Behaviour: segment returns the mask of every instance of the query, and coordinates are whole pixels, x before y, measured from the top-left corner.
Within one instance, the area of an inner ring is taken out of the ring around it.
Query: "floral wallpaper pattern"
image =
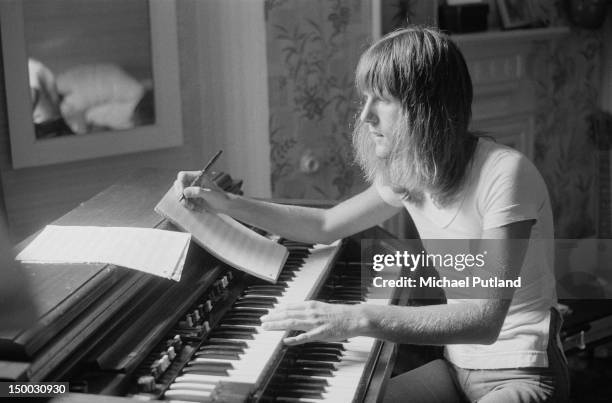
[[[371,39],[370,0],[266,0],[267,52],[269,75],[270,134],[273,196],[278,197],[322,199],[340,199],[354,193],[363,186],[359,169],[353,162],[351,147],[351,126],[358,110],[358,99],[354,89],[353,75],[358,58]]]
[[[597,111],[600,82],[601,51],[602,45],[601,30],[589,30],[572,27],[569,35],[553,42],[542,42],[535,45],[532,62],[535,80],[535,89],[537,99],[535,129],[535,162],[547,182],[553,207],[556,238],[581,238],[595,235],[597,231],[597,220],[598,185],[596,177],[598,170],[597,150],[590,133],[590,117]],[[538,11],[553,25],[568,24],[562,1],[540,1]]]

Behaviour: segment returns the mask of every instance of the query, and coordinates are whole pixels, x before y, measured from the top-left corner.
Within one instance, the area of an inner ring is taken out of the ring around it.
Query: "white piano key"
[[[204,391],[184,389],[170,389],[165,392],[164,396],[165,398],[182,400],[187,401],[201,402],[206,401],[211,399],[212,393],[211,391]]]
[[[215,389],[216,385],[213,383],[207,383],[201,382],[197,383],[193,382],[179,382],[172,383],[169,387],[170,390],[176,390],[174,389],[185,390],[192,390],[207,391],[211,392]]]

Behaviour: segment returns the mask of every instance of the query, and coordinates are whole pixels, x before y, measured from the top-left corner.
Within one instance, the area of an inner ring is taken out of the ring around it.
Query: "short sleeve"
[[[488,229],[498,227],[516,222],[534,219],[538,221],[538,211],[543,201],[546,190],[544,182],[535,166],[523,155],[514,151],[508,151],[502,153],[485,164],[479,185],[477,201],[479,210],[482,217],[483,229]]]
[[[392,188],[388,186],[383,184],[377,178],[374,182],[374,186],[383,200],[388,204],[397,207],[403,207],[404,205],[399,194],[395,193]]]

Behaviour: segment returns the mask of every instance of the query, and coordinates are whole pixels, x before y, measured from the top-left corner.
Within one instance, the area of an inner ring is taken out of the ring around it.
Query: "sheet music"
[[[288,256],[288,251],[284,246],[256,233],[228,216],[204,211],[198,212],[192,211],[180,204],[179,198],[171,187],[155,208],[156,212],[168,219],[183,230],[189,232],[197,243],[219,259],[234,267],[255,276],[271,282],[275,282]]]
[[[29,263],[102,263],[111,264],[141,271],[174,280],[179,282],[190,242],[190,234],[156,229],[121,227],[65,226],[48,225],[43,230],[15,259]]]

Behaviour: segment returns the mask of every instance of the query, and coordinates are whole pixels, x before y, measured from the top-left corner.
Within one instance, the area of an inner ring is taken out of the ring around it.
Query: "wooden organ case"
[[[281,239],[291,252],[277,284],[269,284],[234,269],[214,258],[195,244],[191,245],[180,283],[109,265],[24,265],[39,314],[37,322],[29,328],[0,335],[0,381],[69,381],[70,393],[52,400],[63,402],[94,401],[161,400],[235,402],[250,401],[376,401],[382,397],[385,383],[393,368],[396,346],[379,340],[355,338],[343,343],[315,343],[289,348],[282,345],[282,332],[261,332],[259,317],[292,292],[298,300],[316,299],[341,303],[358,303],[367,299],[367,291],[360,282],[361,239],[378,239],[374,245],[383,253],[392,253],[402,246],[390,235],[378,227],[342,241],[335,246],[308,245]],[[171,229],[175,228],[155,213],[153,208],[172,182],[175,173],[150,169],[142,171],[100,193],[56,221],[58,225],[126,226]],[[238,191],[241,183],[219,173],[216,180],[227,191]],[[398,295],[390,295],[389,300],[375,303],[405,303]],[[261,333],[281,334],[265,341]],[[18,245],[17,250],[25,247],[31,238]]]

